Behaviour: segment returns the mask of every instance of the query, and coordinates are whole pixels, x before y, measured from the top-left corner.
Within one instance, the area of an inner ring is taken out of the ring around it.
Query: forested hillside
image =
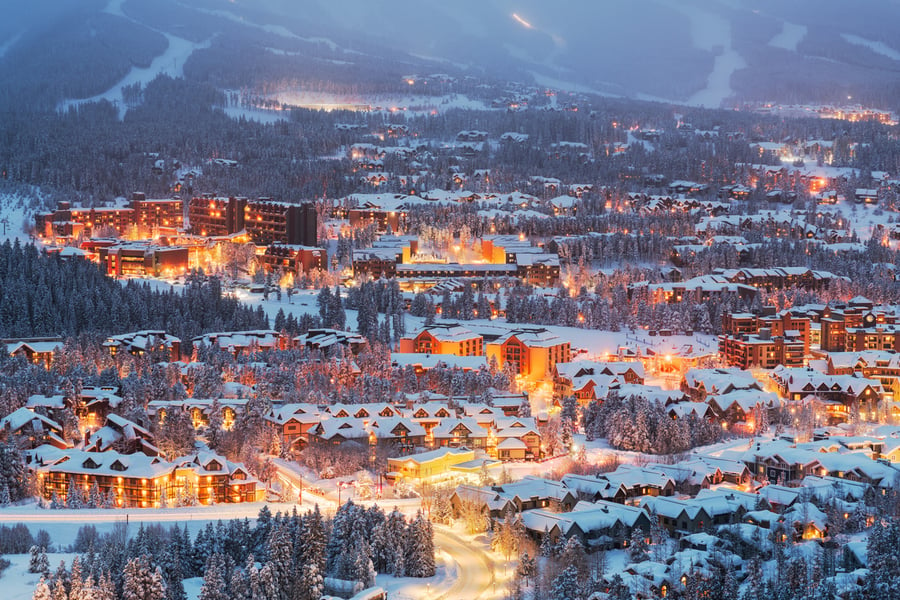
[[[223,296],[218,280],[193,277],[181,293],[155,291],[146,284],[130,281],[124,285],[103,275],[95,264],[79,259],[66,259],[41,253],[33,246],[11,245],[8,241],[0,247],[0,338],[43,336],[74,336],[88,332],[106,335],[145,329],[159,329],[185,340],[209,331],[267,328],[267,321],[261,309],[254,311],[234,299]]]

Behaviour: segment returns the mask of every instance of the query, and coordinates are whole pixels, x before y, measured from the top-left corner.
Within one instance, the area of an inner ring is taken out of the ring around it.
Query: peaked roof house
[[[26,407],[21,407],[0,420],[0,428],[7,437],[15,437],[18,445],[24,448],[32,449],[47,444],[63,450],[69,446],[64,439],[62,426],[56,422]]]

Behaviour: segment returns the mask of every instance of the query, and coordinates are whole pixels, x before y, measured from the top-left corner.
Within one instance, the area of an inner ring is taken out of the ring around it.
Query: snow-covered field
[[[13,554],[3,556],[11,562],[11,566],[3,572],[0,578],[0,595],[5,600],[31,600],[35,588],[42,575],[28,572],[30,558],[30,554]],[[48,553],[49,564],[53,573],[61,561],[66,563],[67,569],[76,555],[69,553]]]
[[[806,35],[808,30],[807,26],[794,24],[784,21],[782,31],[770,40],[768,44],[769,46],[788,50],[796,53],[798,45]]]

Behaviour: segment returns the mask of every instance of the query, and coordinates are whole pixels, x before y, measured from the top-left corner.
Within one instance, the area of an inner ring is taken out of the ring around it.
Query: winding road
[[[457,565],[458,578],[450,588],[436,599],[441,600],[471,600],[490,599],[503,597],[503,582],[494,579],[495,573],[499,576],[503,569],[483,550],[470,542],[464,540],[446,528],[439,526],[434,526],[434,545],[448,555]]]

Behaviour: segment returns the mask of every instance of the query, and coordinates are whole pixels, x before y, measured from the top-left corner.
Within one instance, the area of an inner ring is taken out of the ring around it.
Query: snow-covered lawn
[[[3,572],[0,578],[0,596],[5,600],[31,600],[35,587],[41,578],[40,574],[29,573],[30,554],[12,554],[3,556],[11,562],[11,566]],[[67,569],[71,566],[71,562],[76,555],[69,553],[48,553],[48,557],[51,573],[55,572],[60,562],[64,560]]]

